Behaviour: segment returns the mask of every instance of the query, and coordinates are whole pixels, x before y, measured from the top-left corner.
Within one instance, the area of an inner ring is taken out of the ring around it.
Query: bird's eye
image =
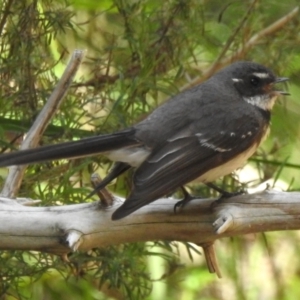
[[[260,84],[260,78],[259,78],[255,76],[254,76],[250,78],[250,81],[252,85],[256,87],[257,86]]]

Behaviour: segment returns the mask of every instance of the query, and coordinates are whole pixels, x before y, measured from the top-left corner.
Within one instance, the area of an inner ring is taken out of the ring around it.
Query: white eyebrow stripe
[[[232,81],[235,82],[240,82],[244,80],[237,78],[236,78],[232,78]]]
[[[271,76],[267,73],[254,72],[253,74],[252,72],[253,75],[262,79],[267,78],[268,78]]]

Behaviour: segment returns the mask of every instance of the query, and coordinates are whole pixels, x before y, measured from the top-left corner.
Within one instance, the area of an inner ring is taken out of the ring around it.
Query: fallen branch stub
[[[287,193],[288,192],[266,191],[265,192],[251,195],[244,195],[228,199],[221,200],[214,203],[214,210],[217,217],[216,221],[213,224],[217,234],[231,235],[230,232],[244,234],[258,232],[280,230],[291,230],[300,228],[300,218],[299,193],[295,192]]]

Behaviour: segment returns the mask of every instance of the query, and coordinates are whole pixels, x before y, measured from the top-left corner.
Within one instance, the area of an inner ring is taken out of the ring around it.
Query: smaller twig
[[[8,17],[11,12],[11,7],[14,1],[13,0],[9,0],[9,2],[8,0],[5,6],[2,10],[2,17],[0,21],[0,36],[2,36],[3,32],[3,30],[7,21]]]
[[[217,70],[220,63],[230,47],[233,42],[235,38],[238,34],[249,18],[254,9],[254,7],[256,4],[258,0],[253,0],[253,1],[240,22],[231,35],[228,39],[226,43],[218,57],[211,66],[210,68],[212,73],[215,70]]]
[[[16,201],[20,204],[24,206],[34,206],[42,202],[41,200],[35,200],[27,198],[16,198]]]
[[[255,157],[253,157],[249,159],[251,162],[262,163],[271,165],[276,166],[282,166],[283,164],[283,162],[282,161],[270,160],[266,159],[262,159]],[[300,168],[300,164],[294,164],[292,163],[284,162],[284,167],[299,169]]]
[[[20,150],[28,149],[33,148],[37,146],[47,126],[57,110],[61,104],[76,73],[79,67],[84,55],[84,51],[79,50],[75,50],[61,78],[56,87],[48,99],[45,105],[34,122],[24,140],[21,145]],[[14,197],[20,186],[22,181],[26,166],[13,166],[9,168],[9,173],[6,179],[1,195],[9,197]]]
[[[203,249],[208,269],[210,273],[217,273],[215,274],[219,277],[217,278],[222,278],[222,277],[218,264],[214,248],[213,243],[207,243],[205,244],[200,244],[200,245]]]
[[[114,200],[112,194],[105,188],[102,189],[98,191],[97,189],[97,194],[99,197],[100,201],[103,206],[107,207],[112,205]],[[91,181],[94,188],[96,188],[101,182],[102,181],[98,173],[93,173],[91,177]]]
[[[238,59],[245,51],[247,51],[257,44],[260,39],[264,37],[272,34],[276,32],[281,29],[290,21],[295,17],[297,16],[299,11],[299,7],[296,7],[290,12],[266,28],[262,30],[250,38],[248,42],[231,57],[232,60]]]
[[[226,58],[219,62],[219,58],[205,71],[204,71],[200,77],[195,78],[187,84],[183,86],[180,90],[185,90],[200,83],[204,81],[210,77],[218,70],[232,62],[237,60],[243,56],[247,52],[259,42],[263,37],[268,36],[273,34],[284,27],[287,23],[297,16],[299,11],[299,7],[296,7],[286,15],[251,37],[243,46],[232,55]]]

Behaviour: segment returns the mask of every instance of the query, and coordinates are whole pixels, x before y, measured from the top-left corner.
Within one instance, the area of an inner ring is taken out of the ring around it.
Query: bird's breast
[[[243,166],[246,161],[253,155],[259,146],[267,137],[269,133],[270,129],[268,124],[266,124],[263,128],[261,136],[258,138],[257,142],[253,143],[253,145],[230,160],[212,169],[201,175],[198,179],[200,181],[206,183],[211,182],[215,180],[220,177],[227,175],[231,173],[237,169]]]
[[[258,144],[254,144],[254,145],[225,163],[218,166],[208,171],[200,176],[198,180],[205,183],[211,182],[219,178],[220,177],[227,175],[231,173],[235,170],[243,166],[243,165],[248,158],[252,156],[258,147]]]

